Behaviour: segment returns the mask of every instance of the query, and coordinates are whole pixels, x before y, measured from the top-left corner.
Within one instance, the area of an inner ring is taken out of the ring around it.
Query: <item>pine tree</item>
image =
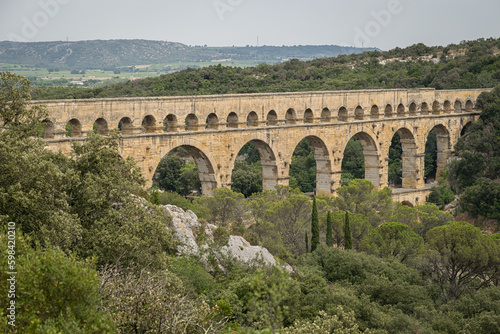
[[[318,247],[320,242],[319,229],[319,221],[317,209],[316,199],[314,196],[313,201],[312,213],[311,224],[311,252],[312,252]]]
[[[306,253],[309,252],[309,244],[308,235],[306,231],[305,235],[305,239]]]
[[[153,189],[150,196],[150,202],[153,204],[160,205],[161,203],[158,190],[157,189]]]
[[[326,225],[326,229],[327,227],[326,234],[326,244],[328,247],[332,247],[334,242],[333,233],[333,220],[332,215],[330,211],[327,212]]]
[[[349,212],[346,212],[344,230],[344,239],[345,237],[344,249],[352,249],[352,238],[349,220],[348,213]]]

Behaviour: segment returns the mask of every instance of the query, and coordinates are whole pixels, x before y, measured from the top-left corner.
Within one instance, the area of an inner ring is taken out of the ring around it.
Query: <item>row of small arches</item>
[[[220,123],[218,116],[214,113],[209,114],[204,124],[200,124],[198,117],[194,114],[187,115],[183,124],[179,122],[176,115],[170,114],[164,118],[163,124],[159,126],[156,118],[152,115],[145,116],[140,127],[134,127],[133,122],[129,117],[123,117],[119,122],[117,127],[125,136],[140,133],[195,131],[205,129],[217,130],[223,127],[230,128],[268,126],[276,126],[281,124],[292,125],[302,120],[303,123],[315,123],[314,112],[310,109],[306,109],[303,114],[303,118],[299,119],[295,110],[291,108],[286,111],[284,120],[280,121],[275,110],[269,111],[265,120],[260,120],[256,112],[252,111],[247,115],[246,122],[241,122],[236,112],[229,113],[225,123]],[[387,104],[383,109],[383,114],[377,105],[371,106],[369,116],[361,106],[357,106],[351,119],[355,120],[376,119],[382,117],[401,117],[423,115],[448,113],[472,112],[474,107],[471,100],[467,100],[464,109],[461,101],[456,100],[452,108],[451,102],[447,100],[443,104],[443,109],[439,102],[435,101],[430,105],[424,102],[418,106],[413,101],[407,108],[402,104],[397,105],[395,114],[391,104]],[[325,123],[337,121],[345,122],[350,120],[347,108],[340,107],[336,117],[329,108],[324,108],[318,118],[321,123]],[[78,119],[71,119],[66,126],[66,137],[82,137],[82,125]],[[106,136],[109,132],[109,124],[104,118],[99,118],[94,122],[93,132]],[[54,138],[54,125],[49,121],[45,121],[44,138]]]

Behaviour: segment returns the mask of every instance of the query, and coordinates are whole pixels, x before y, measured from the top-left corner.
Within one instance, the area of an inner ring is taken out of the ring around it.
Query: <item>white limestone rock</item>
[[[241,236],[230,236],[229,239],[228,244],[222,248],[222,251],[227,254],[228,253],[235,257],[242,262],[248,264],[261,260],[265,265],[274,266],[276,265],[276,261],[270,252],[266,248],[259,246],[253,246]]]
[[[201,226],[196,215],[190,210],[184,211],[183,209],[173,205],[166,205],[162,207],[169,216],[171,216],[172,220],[173,229],[181,244],[178,247],[178,251],[183,254],[192,255],[198,254],[199,248],[196,242],[196,238],[193,231],[195,229],[199,229]]]

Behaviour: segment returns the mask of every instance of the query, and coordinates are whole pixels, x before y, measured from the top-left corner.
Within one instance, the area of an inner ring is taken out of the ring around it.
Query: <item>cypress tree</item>
[[[316,199],[314,196],[313,201],[312,213],[311,228],[311,252],[313,252],[318,246],[320,241],[319,230],[319,221],[317,209]]]
[[[348,213],[347,211],[346,213],[345,219],[344,232],[345,244],[344,249],[352,249],[352,238],[349,220]]]
[[[305,239],[306,253],[309,252],[309,244],[308,235],[306,231],[305,235]]]
[[[327,227],[326,234],[326,244],[328,247],[332,247],[334,242],[333,235],[333,220],[332,215],[330,211],[327,212],[326,225],[326,229]]]

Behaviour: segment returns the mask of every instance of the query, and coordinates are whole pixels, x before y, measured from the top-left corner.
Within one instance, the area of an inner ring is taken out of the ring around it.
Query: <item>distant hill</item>
[[[100,98],[134,96],[167,96],[248,93],[311,91],[336,90],[432,87],[437,89],[490,88],[500,84],[500,39],[489,38],[463,42],[446,46],[428,47],[421,43],[404,48],[396,48],[385,52],[375,51],[304,61],[293,59],[273,65],[263,64],[253,67],[239,67],[214,65],[202,68],[190,68],[173,73],[90,89],[70,87],[34,87],[33,92],[34,99],[49,99]]]
[[[12,42],[6,41],[0,42],[0,63],[23,65],[31,65],[41,67],[53,67],[73,69],[101,69],[113,67],[181,62],[202,62],[236,60],[283,60],[294,58],[305,60],[320,58],[333,57],[344,54],[360,53],[375,49],[369,48],[343,47],[334,45],[316,46],[279,46],[216,47],[190,46],[180,43],[144,40],[90,40],[86,41],[64,42]]]

